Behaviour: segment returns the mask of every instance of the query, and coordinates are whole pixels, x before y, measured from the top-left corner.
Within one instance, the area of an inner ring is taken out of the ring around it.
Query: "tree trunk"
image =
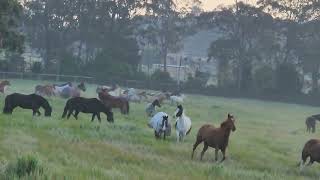
[[[312,74],[312,93],[318,93],[318,71],[313,71]]]
[[[49,59],[50,44],[49,43],[50,40],[49,35],[49,17],[48,13],[49,15],[48,8],[49,8],[48,5],[49,4],[47,0],[45,6],[45,14],[44,12],[45,16],[45,20],[44,18],[45,24],[44,22],[45,26],[45,44],[44,61],[44,66],[46,70],[48,70],[50,66]]]
[[[167,47],[164,47],[163,52],[163,68],[164,72],[167,72]]]

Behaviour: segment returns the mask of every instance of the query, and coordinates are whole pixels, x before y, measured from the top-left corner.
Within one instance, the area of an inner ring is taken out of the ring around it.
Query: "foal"
[[[204,154],[207,150],[209,146],[215,149],[215,161],[217,161],[218,157],[218,152],[220,149],[223,155],[223,159],[220,161],[222,162],[226,159],[225,152],[226,154],[226,149],[228,145],[229,138],[231,131],[235,131],[236,129],[234,116],[230,114],[229,113],[227,119],[223,122],[221,124],[219,128],[215,128],[214,126],[208,124],[204,125],[200,128],[198,132],[196,141],[194,145],[193,146],[192,157],[190,158],[193,158],[194,154],[194,152],[199,144],[203,142],[204,142],[204,146],[202,151],[201,154],[200,160],[202,160]]]

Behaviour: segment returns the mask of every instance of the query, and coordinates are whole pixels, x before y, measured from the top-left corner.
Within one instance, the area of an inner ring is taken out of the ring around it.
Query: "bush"
[[[254,82],[254,86],[257,92],[259,93],[263,93],[263,94],[268,92],[273,89],[274,89],[274,71],[271,67],[267,66],[264,66],[259,68],[254,72],[254,76],[253,78]]]
[[[283,63],[278,66],[275,74],[276,76],[276,87],[279,92],[283,94],[299,94],[302,87],[302,82],[301,82],[299,73],[297,71],[295,66],[291,64],[285,63]]]
[[[31,67],[31,72],[36,73],[41,73],[43,68],[42,65],[42,63],[40,62],[34,62]]]
[[[9,163],[5,171],[5,179],[11,179],[15,177],[19,177],[19,178],[36,174],[40,174],[39,175],[43,174],[43,169],[40,162],[37,157],[36,157],[32,155],[28,155],[28,156],[19,157],[16,162],[12,163]]]
[[[156,70],[151,76],[150,79],[154,81],[170,82],[171,82],[175,81],[173,80],[168,72],[165,72],[160,70]]]

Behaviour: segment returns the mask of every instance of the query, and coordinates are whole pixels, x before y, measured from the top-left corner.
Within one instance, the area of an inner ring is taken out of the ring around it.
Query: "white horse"
[[[171,125],[169,121],[169,115],[163,112],[159,112],[153,116],[149,122],[148,125],[150,128],[154,129],[154,134],[157,139],[161,138],[162,134],[164,139],[167,137],[165,136],[170,136],[171,134]]]
[[[179,96],[170,96],[170,99],[172,106],[175,102],[176,105],[181,104],[183,104],[185,96],[183,95]]]
[[[184,137],[190,133],[192,127],[191,126],[191,119],[187,116],[184,113],[184,111],[182,105],[178,105],[174,115],[177,119],[175,125],[177,140],[177,142],[182,141],[183,141]]]
[[[71,88],[72,86],[72,84],[70,83],[64,83],[66,84],[58,85],[53,84],[55,85],[53,85],[54,89],[55,96],[56,95],[60,95],[65,88]]]

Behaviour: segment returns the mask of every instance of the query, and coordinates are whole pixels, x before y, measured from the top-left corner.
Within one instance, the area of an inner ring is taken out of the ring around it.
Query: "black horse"
[[[67,115],[67,119],[69,119],[72,113],[76,120],[77,118],[78,120],[78,115],[80,112],[87,113],[92,113],[92,117],[91,121],[93,121],[95,118],[96,115],[98,119],[100,123],[101,122],[100,113],[101,112],[105,113],[107,116],[107,120],[110,122],[114,122],[113,115],[111,108],[106,107],[101,101],[96,98],[87,98],[80,97],[76,97],[69,99],[66,103],[63,114],[62,113],[62,118],[65,118]],[[74,110],[76,112],[73,114]]]
[[[46,99],[41,96],[34,94],[27,95],[16,93],[12,93],[14,94],[8,95],[5,99],[5,105],[3,111],[4,114],[12,114],[14,108],[19,107],[23,108],[24,109],[32,109],[33,113],[33,115],[34,117],[37,113],[39,117],[41,114],[39,110],[40,106],[41,107],[45,110],[45,116],[51,116],[52,109],[50,105]]]

